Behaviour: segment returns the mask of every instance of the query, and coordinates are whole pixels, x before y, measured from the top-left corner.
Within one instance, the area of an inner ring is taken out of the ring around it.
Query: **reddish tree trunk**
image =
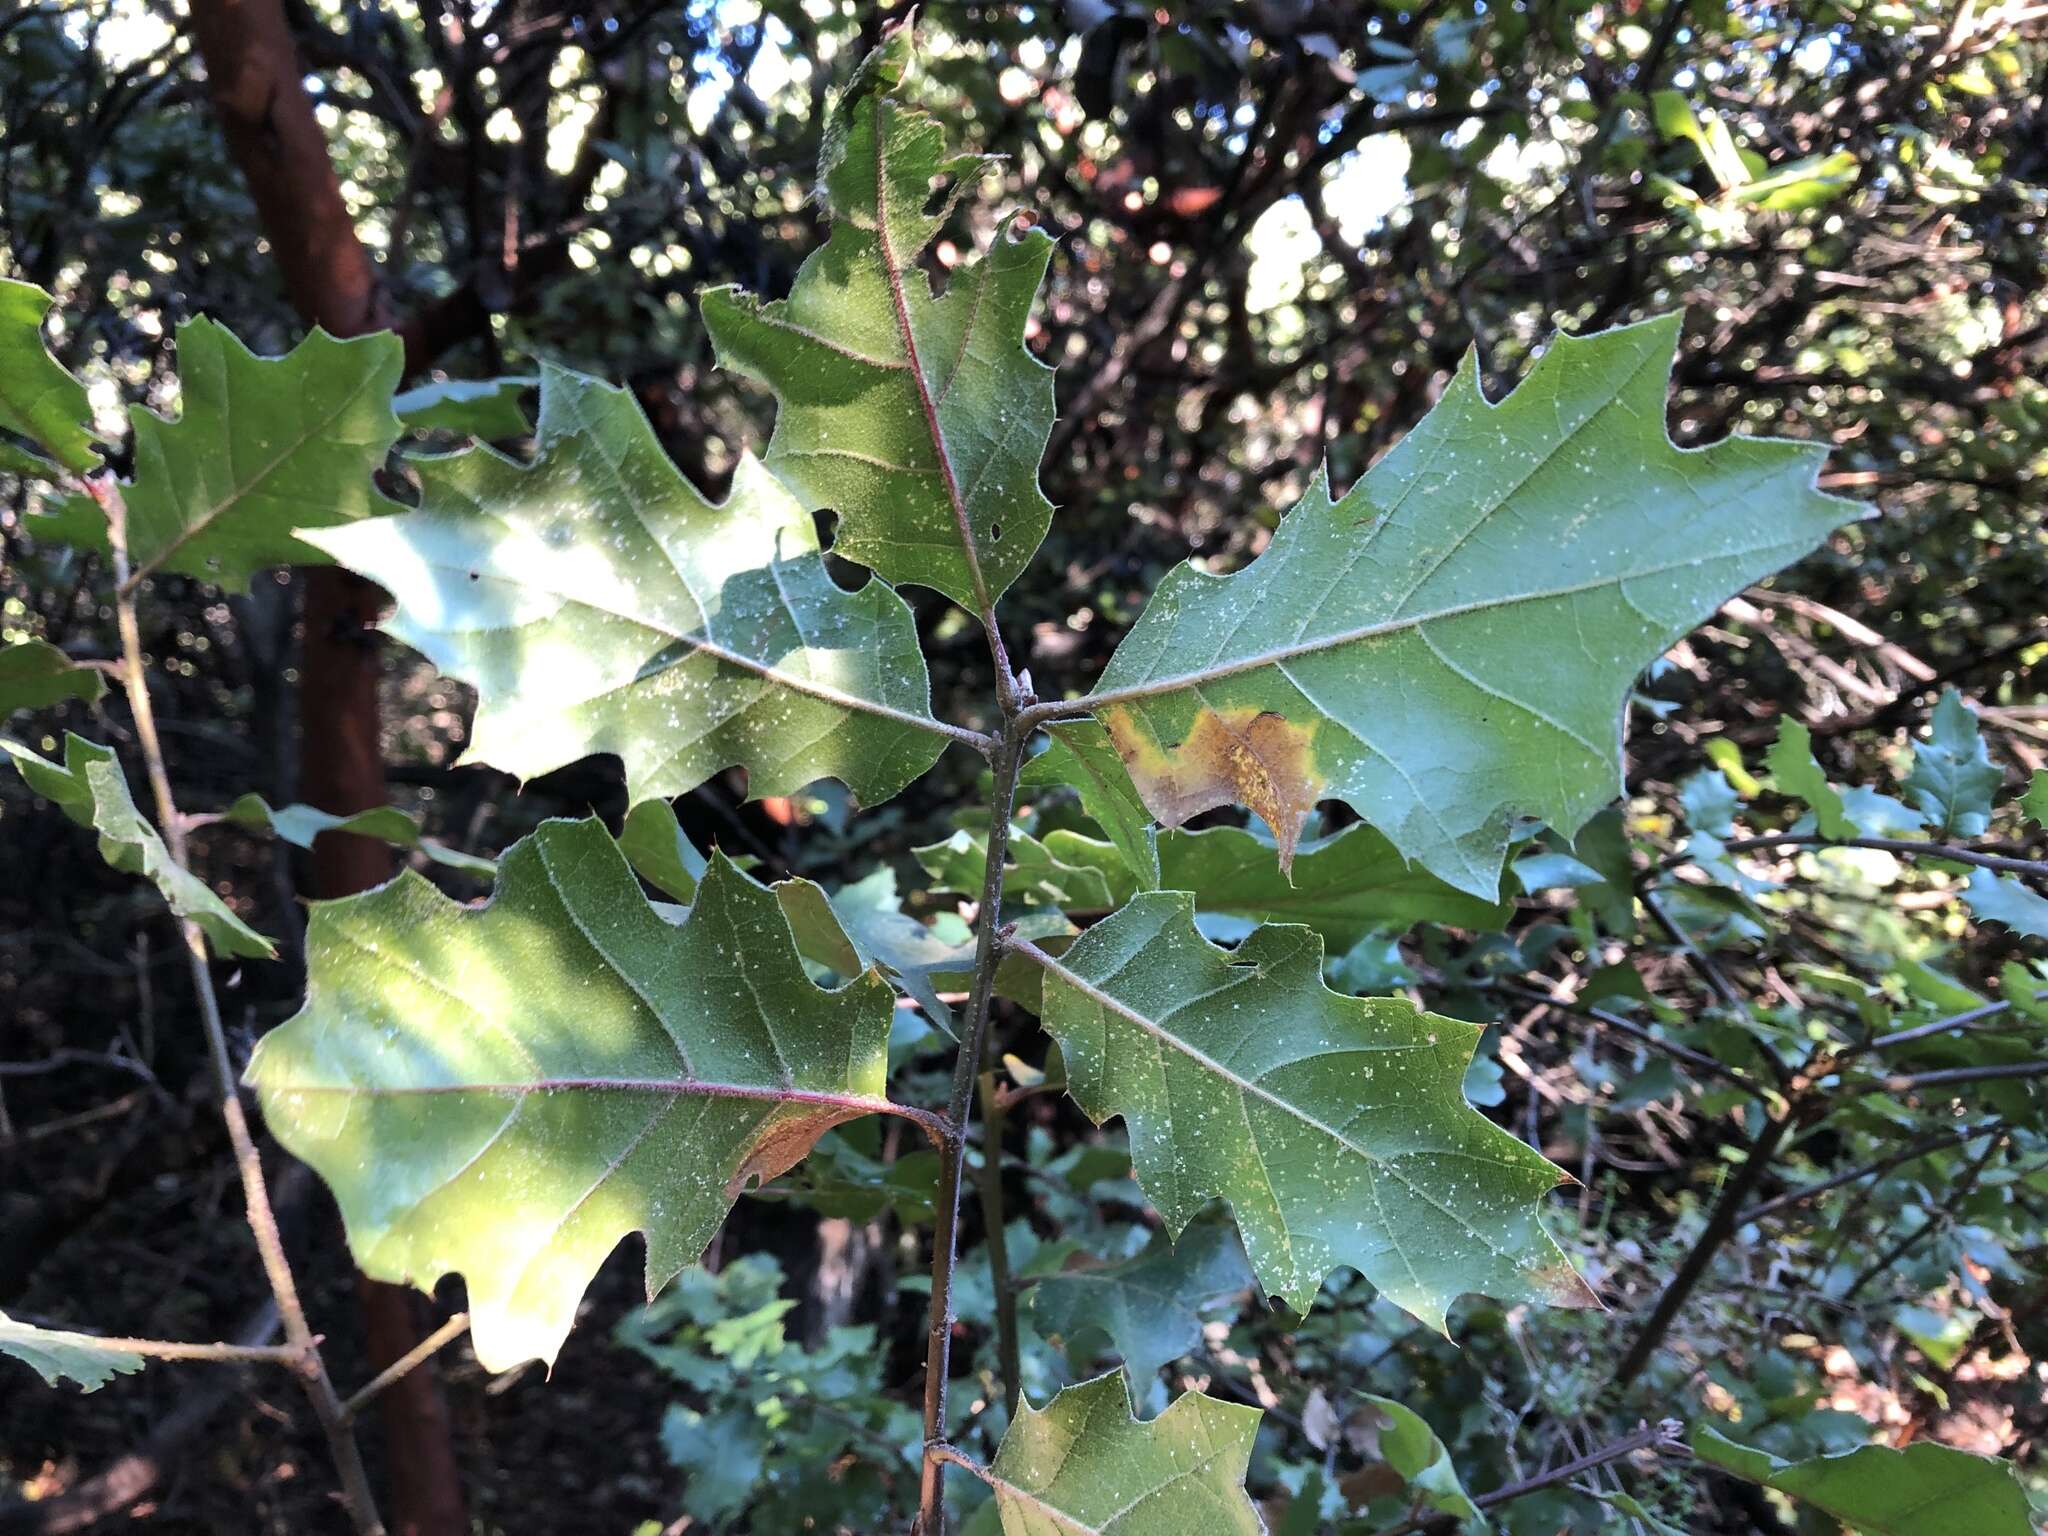
[[[246,180],[294,307],[305,321],[342,337],[387,328],[391,322],[372,261],[354,233],[279,0],[193,0],[190,21],[207,71],[217,119]],[[301,685],[300,795],[320,809],[342,815],[384,804],[386,798],[380,738],[379,657],[369,632],[383,599],[379,588],[337,568],[313,568],[306,574]],[[415,1369],[382,1394],[379,1405],[388,1444],[396,1532],[403,1536],[463,1536],[468,1527],[445,1399],[430,1363]],[[358,1277],[371,1368],[379,1371],[410,1349],[427,1329],[426,1314],[415,1292]],[[393,860],[386,845],[350,835],[326,834],[316,841],[310,895],[326,899],[352,894],[390,878]]]

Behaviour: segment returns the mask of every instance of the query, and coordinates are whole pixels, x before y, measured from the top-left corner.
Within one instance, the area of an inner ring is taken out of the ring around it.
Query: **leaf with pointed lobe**
[[[78,475],[90,473],[99,463],[91,429],[92,413],[85,387],[50,355],[43,337],[43,323],[54,302],[50,294],[35,284],[0,278],[0,431],[17,435],[31,445],[26,450],[0,438],[0,470],[49,477],[56,470]]]
[[[1250,1289],[1254,1280],[1235,1232],[1225,1223],[1193,1224],[1176,1241],[1157,1233],[1144,1253],[1120,1263],[1093,1267],[1072,1267],[1038,1280],[1029,1294],[1034,1323],[1040,1332],[1071,1341],[1092,1328],[1106,1333],[1138,1392],[1165,1365],[1191,1352],[1201,1341],[1201,1313]]]
[[[95,703],[106,693],[104,678],[99,668],[79,664],[46,641],[32,639],[0,647],[0,718],[22,710],[39,709],[70,700]]]
[[[1855,822],[1850,817],[1840,792],[1828,782],[1812,752],[1809,728],[1788,716],[1781,723],[1778,735],[1765,757],[1777,791],[1803,801],[1814,812],[1816,827],[1824,837],[1849,840],[1859,835]]]
[[[314,906],[307,936],[309,978],[306,1006],[261,1042],[246,1074],[280,1143],[318,1171],[337,1196],[357,1265],[374,1278],[429,1288],[451,1271],[465,1275],[478,1357],[492,1371],[557,1354],[595,1269],[629,1232],[645,1234],[650,1295],[698,1256],[743,1186],[793,1167],[827,1128],[891,1108],[884,1094],[891,993],[874,974],[828,992],[807,980],[777,897],[715,854],[686,918],[671,925],[646,901],[613,840],[595,820],[547,823],[505,853],[490,903],[463,908],[410,871],[373,892]]]
[[[2020,797],[2019,801],[2022,811],[2038,830],[2048,831],[2048,769],[2035,769],[2027,787]]]
[[[831,580],[810,517],[755,459],[742,458],[725,504],[708,503],[676,469],[628,392],[549,365],[541,373],[537,458],[528,466],[485,447],[413,460],[422,487],[419,510],[308,536],[342,563],[385,586],[399,606],[385,627],[481,695],[467,757],[528,778],[597,752],[622,757],[630,802],[681,795],[729,765],[746,767],[750,797],[790,794],[822,777],[837,778],[869,805],[889,798],[932,765],[948,738],[929,712],[929,684],[909,608],[879,580],[847,593]]]
[[[845,978],[876,968],[922,1008],[927,1018],[950,1037],[954,1032],[951,1010],[939,996],[937,979],[942,973],[950,984],[972,969],[973,944],[964,935],[948,936],[902,912],[893,869],[886,866],[834,892],[804,878],[778,882],[773,888],[804,960]],[[692,902],[708,862],[681,830],[672,808],[664,801],[645,801],[628,811],[618,842],[636,872],[681,903]]]
[[[1004,1536],[1191,1536],[1258,1536],[1265,1529],[1243,1486],[1261,1413],[1258,1409],[1222,1402],[1195,1391],[1183,1394],[1152,1422],[1137,1421],[1122,1372],[1115,1371],[1062,1390],[1042,1410],[1023,1403],[987,1472]]]
[[[1989,825],[1994,797],[2004,781],[2000,769],[1992,763],[1978,728],[1977,717],[1954,688],[1946,688],[1933,711],[1928,739],[1914,743],[1914,760],[1904,784],[1914,806],[1927,816],[1933,836],[1970,838],[1982,835]]]
[[[1272,827],[1287,866],[1304,817],[1323,798],[1343,799],[1408,857],[1463,891],[1492,900],[1517,817],[1535,817],[1568,838],[1620,790],[1622,708],[1637,674],[1731,593],[1805,554],[1859,508],[1813,489],[1824,447],[1739,437],[1696,451],[1676,448],[1663,431],[1667,382],[1679,329],[1674,315],[1581,338],[1560,337],[1504,401],[1488,403],[1470,355],[1428,416],[1340,500],[1319,477],[1252,565],[1226,577],[1183,566],[1167,576],[1090,695],[1075,704],[1104,722],[1148,807],[1169,827],[1221,804],[1244,803]]]
[[[117,1376],[141,1372],[146,1358],[132,1351],[110,1349],[93,1336],[70,1331],[47,1329],[16,1321],[0,1311],[0,1352],[33,1367],[49,1386],[56,1387],[67,1377],[86,1393],[99,1389]]]
[[[298,533],[335,527],[397,511],[372,480],[401,431],[390,402],[403,365],[403,345],[390,331],[341,340],[316,329],[283,357],[258,357],[222,325],[197,316],[178,328],[176,359],[181,392],[179,414],[171,420],[132,406],[134,473],[124,487],[129,555],[137,576],[160,570],[197,577],[232,590],[245,589],[257,571],[277,564],[330,564],[328,555]],[[106,548],[105,516],[89,497],[73,495],[27,525],[31,533]]]
[[[1036,479],[1054,418],[1053,374],[1024,348],[1025,327],[1053,245],[1045,234],[1011,219],[984,253],[953,268],[944,295],[935,297],[918,258],[937,235],[961,190],[977,182],[992,162],[977,154],[948,155],[939,123],[902,99],[916,47],[910,26],[899,26],[869,54],[832,108],[823,137],[817,194],[832,222],[829,241],[803,263],[787,298],[766,303],[731,286],[705,290],[699,302],[720,365],[767,384],[778,400],[777,420],[765,457],[769,468],[812,509],[831,509],[841,519],[833,553],[866,566],[892,583],[928,585],[980,615],[1031,561],[1053,512]],[[933,187],[943,180],[951,185],[934,209]]]
[[[1482,1027],[1421,1012],[1403,998],[1347,998],[1324,986],[1322,940],[1306,927],[1263,926],[1231,952],[1209,945],[1195,929],[1192,897],[1170,891],[1142,894],[1044,965],[1043,1024],[1061,1046],[1071,1093],[1091,1119],[1125,1118],[1139,1182],[1174,1234],[1214,1199],[1228,1202],[1261,1285],[1304,1312],[1333,1267],[1352,1266],[1395,1303],[1441,1332],[1450,1304],[1465,1293],[1566,1305],[1597,1304],[1538,1219],[1539,1201],[1565,1176],[1544,1158],[1470,1108],[1460,1089]]]
[[[2048,900],[2014,876],[1997,874],[1980,868],[1973,871],[1964,891],[1964,900],[1979,920],[1997,922],[2019,936],[2048,940]]]
[[[176,862],[155,827],[139,812],[114,752],[67,732],[63,764],[52,762],[19,743],[0,737],[0,746],[32,790],[55,803],[73,821],[98,833],[101,855],[111,867],[151,880],[175,914],[195,922],[217,951],[230,956],[275,958],[274,943],[245,923],[205,881]]]
[[[708,861],[683,832],[672,806],[664,799],[650,799],[633,804],[624,819],[618,841],[621,851],[638,874],[678,902],[690,903],[708,867]]]

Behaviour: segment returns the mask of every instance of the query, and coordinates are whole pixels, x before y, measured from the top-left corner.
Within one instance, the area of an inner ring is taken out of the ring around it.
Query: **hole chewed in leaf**
[[[1320,799],[1325,780],[1316,767],[1312,743],[1318,724],[1295,725],[1278,713],[1249,707],[1201,708],[1185,738],[1175,746],[1162,745],[1142,716],[1125,706],[1104,709],[1100,717],[1148,809],[1167,827],[1177,827],[1202,811],[1238,803],[1257,813],[1275,833],[1282,870],[1290,869],[1302,822]]]

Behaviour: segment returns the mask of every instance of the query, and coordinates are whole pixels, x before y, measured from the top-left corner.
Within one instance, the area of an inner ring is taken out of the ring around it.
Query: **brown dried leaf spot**
[[[758,1137],[728,1183],[727,1196],[735,1199],[749,1187],[749,1180],[757,1181],[754,1187],[764,1186],[802,1161],[828,1130],[873,1111],[858,1108],[820,1107],[814,1110],[774,1117],[759,1131]]]
[[[1295,726],[1279,713],[1246,706],[1219,710],[1203,706],[1184,740],[1170,747],[1159,742],[1141,716],[1122,704],[1103,710],[1101,719],[1148,809],[1167,827],[1176,827],[1204,810],[1240,803],[1260,815],[1275,832],[1282,871],[1289,871],[1303,821],[1322,796],[1324,780],[1316,770],[1312,746],[1317,724]]]

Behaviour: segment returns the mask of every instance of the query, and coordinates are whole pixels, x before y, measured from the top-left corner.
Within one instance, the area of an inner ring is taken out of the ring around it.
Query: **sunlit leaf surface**
[[[504,855],[493,900],[478,909],[457,905],[413,873],[361,896],[315,906],[308,932],[309,995],[303,1011],[262,1040],[248,1071],[274,1135],[326,1179],[340,1204],[357,1264],[372,1277],[430,1288],[447,1272],[465,1275],[478,1358],[494,1371],[557,1352],[594,1270],[628,1232],[645,1233],[649,1294],[698,1256],[742,1187],[792,1167],[832,1124],[889,1108],[884,1094],[892,993],[872,974],[829,993],[807,980],[777,898],[715,854],[686,920],[671,926],[645,900],[616,845],[596,821],[547,823]]]
[[[308,536],[344,564],[380,582],[399,602],[388,629],[481,694],[468,756],[527,778],[596,752],[622,757],[631,800],[675,797],[731,764],[745,766],[752,796],[789,794],[822,777],[837,777],[869,804],[890,797],[933,763],[947,739],[928,714],[928,680],[909,608],[881,581],[846,593],[828,575],[810,516],[753,459],[742,460],[726,503],[710,504],[676,470],[628,392],[553,366],[542,371],[538,457],[527,466],[487,448],[415,461],[423,490],[420,510]]]

